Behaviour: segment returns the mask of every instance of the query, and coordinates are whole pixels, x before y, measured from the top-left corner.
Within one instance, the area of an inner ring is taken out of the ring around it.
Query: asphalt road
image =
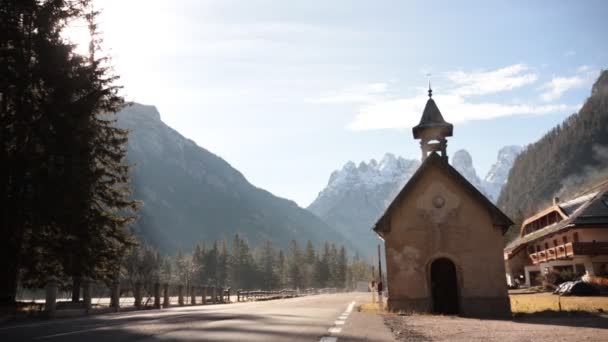
[[[82,318],[48,320],[0,325],[0,341],[102,341],[191,341],[195,340],[206,341],[333,341],[340,340],[343,326],[348,326],[349,314],[355,306],[351,303],[367,299],[364,293],[346,293],[321,295],[279,300],[218,305],[176,307],[159,310],[136,311],[99,315]],[[351,341],[357,341],[358,337],[349,335],[342,338]]]

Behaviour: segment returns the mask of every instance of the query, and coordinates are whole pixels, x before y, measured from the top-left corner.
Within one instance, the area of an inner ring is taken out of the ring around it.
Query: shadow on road
[[[165,340],[190,341],[194,340],[217,341],[236,341],[240,342],[252,340],[267,341],[302,339],[307,340],[319,340],[319,331],[326,332],[329,326],[307,322],[311,318],[305,318],[297,315],[285,314],[260,315],[256,314],[204,312],[186,309],[169,313],[161,311],[121,315],[109,315],[77,319],[60,319],[49,321],[40,321],[28,324],[9,326],[0,326],[0,338],[3,342],[12,341],[42,340],[49,341],[110,341],[115,342],[144,340],[148,341]],[[359,341],[360,339],[350,337],[350,341]]]

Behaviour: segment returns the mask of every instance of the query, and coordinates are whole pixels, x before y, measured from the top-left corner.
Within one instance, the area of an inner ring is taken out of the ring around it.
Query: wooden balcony
[[[592,255],[608,255],[608,242],[571,242],[539,251],[535,253],[530,253],[529,256],[532,264],[554,260],[568,258],[573,256]]]
[[[543,250],[539,252],[538,253],[539,259],[538,257],[539,262],[546,262],[547,260],[547,254],[546,250]]]
[[[566,250],[564,245],[560,245],[556,247],[554,247],[556,250],[556,258],[565,258],[566,256]]]
[[[553,247],[546,250],[547,252],[547,260],[556,260],[557,258],[556,253],[556,249],[557,248]]]

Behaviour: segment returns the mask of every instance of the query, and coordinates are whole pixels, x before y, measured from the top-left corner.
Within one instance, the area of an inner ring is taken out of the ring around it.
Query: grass
[[[521,314],[550,311],[591,312],[589,313],[608,312],[608,297],[599,297],[595,296],[591,297],[586,297],[568,296],[562,297],[548,293],[539,293],[535,294],[511,294],[510,299],[512,312],[515,314]]]
[[[379,304],[377,303],[372,303],[371,302],[367,303],[361,304],[358,308],[359,313],[360,312],[376,314],[381,313],[379,309]],[[386,304],[385,302],[384,309],[386,310]],[[382,311],[382,312],[386,312],[387,311]]]
[[[608,313],[608,296],[576,297],[578,296],[562,296],[562,297],[545,292],[543,293],[509,294],[512,312],[515,316],[519,315],[537,313],[563,312],[582,313]],[[362,304],[358,307],[358,311],[368,313],[376,314],[380,313],[377,303],[369,303]]]

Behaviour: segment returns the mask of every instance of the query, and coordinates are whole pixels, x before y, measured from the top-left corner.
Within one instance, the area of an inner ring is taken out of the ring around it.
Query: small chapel
[[[392,311],[421,312],[478,317],[511,317],[510,305],[507,289],[503,256],[504,241],[502,236],[513,223],[509,218],[448,163],[447,148],[447,137],[453,136],[453,125],[445,121],[432,96],[432,91],[429,86],[429,96],[419,124],[413,128],[413,137],[420,140],[423,163],[390,204],[372,229],[384,240],[388,294],[388,308]]]

